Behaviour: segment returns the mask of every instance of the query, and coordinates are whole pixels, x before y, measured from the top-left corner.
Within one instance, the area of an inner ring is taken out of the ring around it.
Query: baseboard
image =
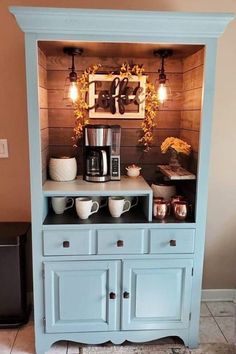
[[[202,301],[232,301],[236,302],[236,290],[234,289],[203,289],[202,292]]]

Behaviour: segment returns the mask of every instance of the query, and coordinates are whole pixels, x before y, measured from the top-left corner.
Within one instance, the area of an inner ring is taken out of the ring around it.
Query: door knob
[[[110,292],[109,294],[109,298],[112,299],[116,299],[116,294],[114,292]]]
[[[123,247],[124,245],[124,241],[122,240],[118,240],[117,243],[117,247]]]
[[[170,240],[169,244],[171,245],[169,246],[176,246],[176,240]]]
[[[130,296],[129,292],[125,291],[123,294],[123,298],[126,299],[128,299]]]
[[[70,242],[68,241],[63,241],[63,248],[69,248],[70,246]]]

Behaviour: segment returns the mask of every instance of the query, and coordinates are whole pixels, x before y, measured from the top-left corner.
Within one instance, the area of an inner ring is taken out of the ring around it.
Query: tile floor
[[[203,302],[201,305],[200,334],[200,344],[213,343],[236,343],[235,317],[236,305],[232,302]],[[19,329],[4,329],[0,330],[0,354],[34,354],[34,343],[33,322],[31,319],[27,324]],[[72,343],[62,341],[64,342],[59,342],[53,345],[47,354],[79,354],[79,345]]]

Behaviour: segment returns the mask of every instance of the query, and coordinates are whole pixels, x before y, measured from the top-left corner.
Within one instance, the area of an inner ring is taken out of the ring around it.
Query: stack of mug
[[[170,200],[166,200],[162,197],[154,197],[153,204],[153,217],[159,220],[163,220],[168,216],[171,214],[178,220],[180,221],[184,221],[192,212],[192,205],[183,197],[185,196],[178,195],[171,197],[171,199]]]
[[[107,206],[107,198],[102,197],[98,196],[90,197],[84,196],[86,197],[76,197],[75,199],[62,196],[64,197],[52,197],[52,207],[56,215],[57,214],[63,214],[65,210],[72,208],[75,204],[76,211],[79,218],[83,220],[88,219],[91,214],[97,213],[100,208]],[[109,211],[112,217],[118,218],[124,213],[130,210],[130,209],[138,204],[138,197],[111,196],[112,197],[108,197],[108,205]]]

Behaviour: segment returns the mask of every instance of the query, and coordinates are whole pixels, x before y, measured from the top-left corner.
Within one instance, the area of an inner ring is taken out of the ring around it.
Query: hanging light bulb
[[[69,89],[69,97],[72,101],[74,104],[78,98],[78,87],[76,82],[71,82]]]
[[[158,69],[159,77],[158,76],[159,85],[157,91],[158,100],[159,100],[162,105],[168,98],[168,92],[170,96],[170,90],[166,82],[167,80],[165,72],[164,63],[164,59],[173,54],[173,51],[169,49],[158,49],[160,50],[155,50],[154,53],[155,56],[159,56],[161,59],[161,66],[159,70]]]
[[[69,77],[66,78],[66,81],[64,91],[64,99],[69,99],[73,104],[77,101],[79,94],[78,86],[77,81],[77,74],[75,70],[74,56],[75,57],[76,55],[80,55],[84,52],[81,48],[73,47],[65,47],[63,51],[72,57],[72,64],[70,69]]]

